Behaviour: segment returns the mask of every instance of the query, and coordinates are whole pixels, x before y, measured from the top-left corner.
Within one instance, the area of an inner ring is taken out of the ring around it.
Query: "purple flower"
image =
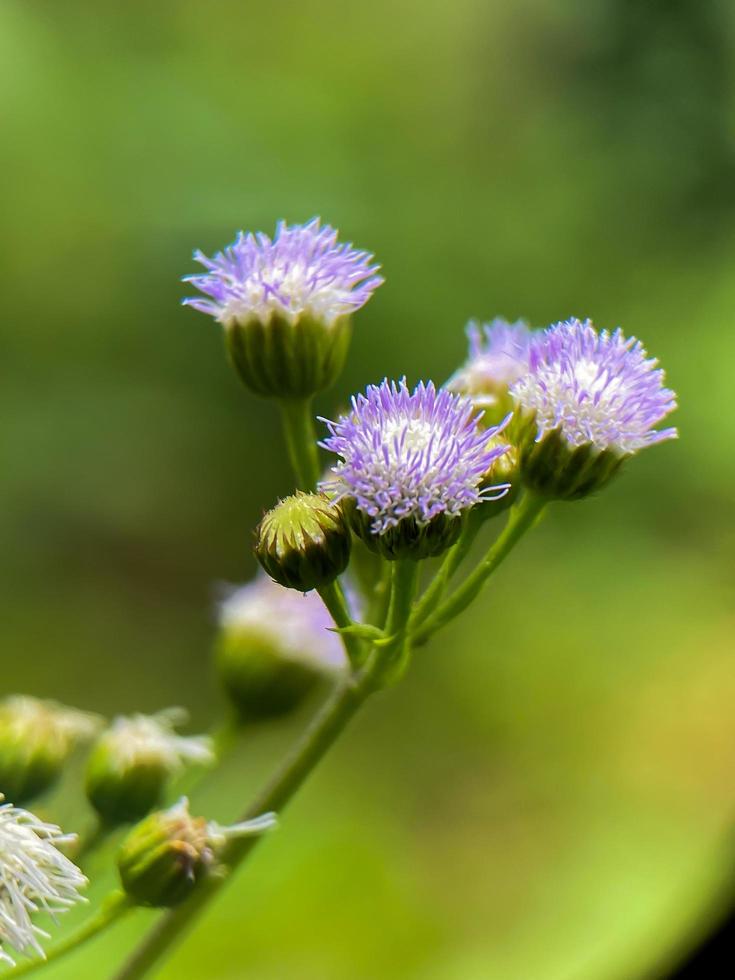
[[[320,444],[343,459],[333,470],[336,480],[323,486],[339,498],[353,497],[359,510],[371,519],[371,532],[376,535],[382,534],[406,518],[412,518],[418,526],[424,526],[441,514],[453,517],[483,500],[506,490],[507,486],[483,488],[481,484],[492,464],[506,449],[492,444],[503,425],[483,430],[478,425],[478,414],[470,399],[421,383],[410,393],[404,378],[398,383],[385,381],[352,398],[352,411],[335,422],[324,419],[331,435]]]
[[[610,334],[607,330],[597,331],[589,320],[571,319],[551,327],[534,337],[530,346],[529,371],[511,387],[511,393],[523,409],[536,412],[537,441],[556,428],[572,447],[591,444],[600,451],[608,449],[619,454],[630,454],[655,443],[678,436],[675,427],[656,431],[655,426],[676,407],[675,394],[664,386],[664,373],[635,338],[626,339],[619,329]]]
[[[275,313],[293,323],[302,313],[328,325],[362,307],[383,280],[377,273],[379,266],[372,263],[373,256],[369,252],[355,250],[350,244],[337,244],[337,232],[329,226],[320,227],[320,218],[315,218],[306,224],[290,226],[279,221],[273,241],[265,234],[239,233],[233,243],[210,259],[198,250],[193,257],[207,269],[206,273],[184,278],[209,298],[188,298],[183,303],[212,316],[225,325],[256,319],[266,324]]]
[[[528,369],[529,346],[532,333],[525,321],[518,321],[512,324],[501,318],[496,318],[489,324],[480,324],[476,321],[470,321],[466,330],[469,342],[469,355],[467,361],[452,377],[446,385],[447,389],[471,396],[476,405],[495,404],[497,390],[505,389],[521,377]]]
[[[269,637],[282,656],[326,673],[339,672],[347,666],[342,643],[338,635],[330,630],[334,624],[321,599],[316,592],[301,594],[277,584],[264,574],[260,574],[251,582],[232,590],[219,605],[219,623],[222,629],[229,632],[252,632]]]

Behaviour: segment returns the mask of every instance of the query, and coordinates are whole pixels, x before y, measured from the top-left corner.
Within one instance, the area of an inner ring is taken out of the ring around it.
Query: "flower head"
[[[12,695],[0,701],[0,788],[13,803],[24,802],[45,791],[56,779],[76,744],[91,739],[102,726],[103,720],[100,716],[64,706],[55,702],[24,696]]]
[[[343,645],[338,635],[332,631],[333,622],[317,592],[301,594],[277,584],[262,572],[251,582],[232,590],[219,604],[219,621],[222,631],[230,636],[258,634],[267,637],[283,658],[325,673],[341,672],[347,665]]]
[[[276,815],[267,813],[248,821],[226,826],[190,814],[188,801],[186,796],[169,809],[152,814],[134,828],[120,847],[118,866],[123,886],[128,896],[142,906],[171,907],[185,900],[203,876],[217,866],[217,858],[231,838],[262,834],[276,825]]]
[[[275,313],[291,322],[304,313],[328,325],[362,307],[383,281],[370,253],[354,249],[351,244],[339,244],[337,238],[338,232],[328,225],[322,227],[318,217],[305,224],[289,226],[283,221],[279,222],[273,240],[266,234],[239,233],[233,244],[209,259],[200,251],[195,252],[195,259],[207,269],[206,273],[185,278],[209,298],[189,298],[183,303],[212,316],[225,325],[255,319],[267,324]]]
[[[116,718],[100,740],[109,751],[113,752],[118,764],[122,768],[142,762],[154,762],[161,765],[171,774],[179,772],[187,762],[208,765],[216,761],[210,736],[181,736],[174,730],[188,720],[188,712],[181,707],[171,707],[150,715],[138,714]]]
[[[97,741],[87,765],[86,788],[88,798],[102,819],[111,825],[138,819],[159,804],[167,780],[189,763],[208,765],[216,761],[212,741],[208,736],[180,736],[174,728],[187,720],[187,712],[181,708],[170,708],[149,716],[140,714],[115,719],[110,727]]]
[[[39,938],[48,935],[33,922],[34,913],[43,912],[54,916],[82,899],[79,893],[87,884],[87,879],[77,867],[59,850],[59,846],[74,840],[74,835],[66,835],[55,825],[43,822],[29,812],[8,803],[0,806],[0,959],[11,963],[15,962],[4,948],[6,944],[18,952],[27,953],[33,951],[44,957]]]
[[[449,390],[470,396],[477,406],[486,407],[496,404],[499,394],[520,378],[528,370],[529,345],[532,333],[525,321],[518,321],[512,324],[500,318],[496,318],[489,324],[481,324],[473,320],[466,326],[469,343],[469,355],[467,361],[452,377],[446,386]]]
[[[462,512],[505,488],[481,487],[483,478],[504,449],[490,444],[502,426],[484,430],[478,426],[478,415],[470,399],[421,383],[410,393],[404,379],[398,383],[385,381],[352,399],[352,411],[335,422],[324,420],[331,434],[321,445],[343,459],[333,470],[336,480],[324,486],[339,498],[353,499],[358,512],[369,521],[370,535],[375,538],[400,527],[426,528],[438,519],[447,520],[459,517]]]
[[[676,407],[675,394],[664,386],[664,373],[635,338],[626,339],[619,329],[610,334],[607,330],[597,331],[589,320],[572,319],[558,324],[535,336],[530,346],[528,372],[512,386],[511,393],[523,409],[535,413],[538,442],[553,430],[558,430],[571,447],[590,445],[599,451],[608,450],[618,455],[626,455],[661,441],[677,437],[676,428],[656,430],[655,426]]]

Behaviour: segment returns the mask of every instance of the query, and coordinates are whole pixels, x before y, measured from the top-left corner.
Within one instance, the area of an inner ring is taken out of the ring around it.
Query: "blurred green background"
[[[636,334],[659,356],[680,399],[680,440],[643,454],[602,497],[555,509],[471,613],[418,655],[407,681],[369,707],[289,810],[280,829],[160,972],[161,980],[627,980],[657,976],[668,955],[705,923],[731,866],[725,843],[735,805],[735,675],[732,669],[735,469],[732,414],[735,300],[735,8],[725,0],[393,0],[313,2],[1,0],[0,19],[2,354],[0,365],[2,687],[112,713],[187,704],[195,731],[207,728],[222,709],[210,668],[213,583],[250,577],[249,531],[265,507],[292,487],[273,410],[242,391],[225,362],[218,326],[180,305],[192,248],[217,249],[240,228],[272,230],[277,217],[298,222],[318,213],[381,260],[388,281],[358,318],[348,371],[318,407],[328,413],[351,392],[386,375],[445,379],[464,356],[463,326],[469,317],[522,316],[539,325],[576,314]],[[194,807],[224,820],[232,817],[305,719],[250,733],[222,773],[201,785]],[[142,913],[47,976],[105,978],[152,916]],[[82,826],[88,821],[68,789],[47,811]]]

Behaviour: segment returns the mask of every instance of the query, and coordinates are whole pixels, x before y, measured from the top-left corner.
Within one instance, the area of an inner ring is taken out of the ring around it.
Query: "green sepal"
[[[351,324],[348,316],[339,317],[330,325],[303,312],[293,320],[274,312],[266,322],[252,316],[243,322],[232,322],[225,326],[225,343],[230,360],[244,384],[253,392],[263,397],[292,398],[300,399],[311,396],[333,384],[343,369],[351,337]]]

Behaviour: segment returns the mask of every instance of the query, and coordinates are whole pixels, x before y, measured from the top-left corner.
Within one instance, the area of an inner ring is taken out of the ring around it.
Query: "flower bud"
[[[283,500],[264,516],[256,530],[255,554],[265,571],[280,585],[304,592],[330,584],[345,570],[349,561],[351,540],[341,506],[332,502],[325,493],[297,493]]]
[[[220,629],[216,647],[216,665],[221,684],[239,720],[244,721],[281,715],[295,709],[323,679],[335,677],[347,667],[343,646],[337,634],[331,631],[332,621],[320,597],[314,592],[304,595],[282,587],[261,573],[256,580],[233,591],[220,605],[219,614]]]
[[[54,702],[21,696],[11,696],[0,703],[0,788],[8,800],[16,804],[25,803],[49,789],[60,774],[75,745],[93,737],[103,723],[103,719],[96,715],[63,706]]]
[[[111,826],[139,819],[160,803],[169,778],[182,769],[185,763],[211,764],[215,759],[210,740],[207,736],[179,736],[173,728],[187,719],[184,709],[171,708],[152,716],[139,715],[117,718],[95,745],[88,761],[86,776],[86,794],[102,822]]]
[[[275,824],[275,816],[270,814],[227,828],[205,819],[192,817],[189,812],[188,799],[184,798],[170,809],[151,814],[132,829],[120,847],[117,862],[121,883],[128,897],[141,907],[173,907],[188,897],[204,876],[216,868],[218,855],[230,837],[260,834]]]

